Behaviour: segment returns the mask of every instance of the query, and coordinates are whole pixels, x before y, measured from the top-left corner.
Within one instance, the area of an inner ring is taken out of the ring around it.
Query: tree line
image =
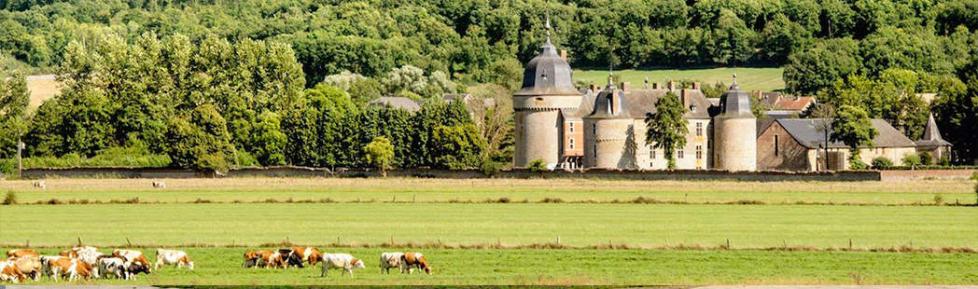
[[[422,100],[436,94],[463,91],[465,86],[488,82],[510,89],[518,88],[521,77],[522,64],[535,55],[545,35],[546,14],[552,19],[554,43],[569,50],[572,64],[578,67],[602,67],[783,65],[787,93],[817,95],[835,111],[844,104],[865,112],[868,118],[885,118],[913,138],[919,135],[927,112],[932,112],[964,161],[976,159],[978,139],[966,129],[978,125],[970,75],[978,49],[978,0],[565,0],[561,1],[527,0],[495,1],[486,0],[336,1],[307,0],[183,1],[128,0],[90,1],[0,0],[0,62],[5,72],[17,68],[85,73],[85,61],[100,65],[103,59],[73,59],[79,50],[100,45],[105,35],[116,35],[115,44],[139,47],[144,38],[179,38],[188,45],[199,45],[206,54],[213,49],[229,53],[260,53],[253,46],[274,46],[274,51],[289,50],[296,63],[282,64],[282,75],[247,76],[250,72],[224,74],[206,69],[196,70],[197,83],[185,81],[186,76],[161,84],[160,96],[121,100],[115,94],[130,95],[127,88],[137,77],[112,84],[95,83],[102,88],[124,92],[108,92],[106,103],[126,111],[119,128],[103,126],[73,128],[59,123],[39,123],[63,135],[78,134],[78,138],[43,137],[35,127],[28,132],[32,153],[57,155],[72,152],[90,155],[96,149],[118,145],[129,146],[128,138],[144,141],[151,151],[160,151],[170,118],[136,117],[145,114],[172,116],[184,111],[184,119],[192,120],[191,109],[203,104],[193,99],[214,97],[213,105],[225,118],[233,146],[254,154],[254,158],[270,164],[282,159],[259,147],[258,135],[276,122],[287,122],[283,105],[292,105],[323,81],[346,92],[359,107],[381,95],[397,95]],[[64,113],[87,114],[76,121],[99,123],[110,115],[103,109],[74,105],[78,111],[58,111],[53,103],[37,113],[54,114]],[[185,100],[180,108],[132,108],[133,104],[156,101],[162,97]],[[92,102],[92,89],[73,89],[63,102]],[[929,110],[916,93],[939,94]],[[302,77],[265,86],[261,77],[282,77]],[[214,63],[196,63],[192,65],[227,66],[230,60],[217,57]],[[242,61],[238,70],[245,71],[265,64]],[[91,133],[113,135],[109,140],[85,138]],[[158,71],[150,71],[138,77],[161,77]],[[245,93],[240,98],[223,96],[239,90]],[[260,93],[281,94],[273,102]],[[95,82],[108,82],[99,75]]]
[[[456,86],[437,72],[427,73],[415,67],[407,66],[392,70],[384,77],[373,79],[350,73],[334,75],[311,88],[305,89],[305,79],[292,47],[275,41],[247,40],[234,43],[216,36],[207,37],[196,43],[180,34],[160,38],[152,33],[145,33],[131,43],[117,35],[104,35],[90,42],[73,41],[68,47],[57,76],[65,87],[59,95],[43,104],[29,117],[26,112],[28,95],[23,75],[15,75],[0,84],[0,146],[0,159],[15,157],[14,143],[23,140],[27,156],[56,157],[71,155],[95,158],[110,151],[136,155],[166,155],[174,167],[226,170],[233,166],[289,164],[322,167],[364,167],[369,165],[363,148],[376,137],[383,136],[395,145],[393,165],[400,167],[468,168],[492,165],[507,160],[506,142],[482,134],[509,124],[492,119],[499,118],[493,107],[470,114],[464,100],[444,102],[440,96]],[[352,97],[350,92],[359,88],[385,94],[414,94],[422,105],[417,114],[393,107],[367,105],[367,101]],[[473,97],[482,99],[508,96],[508,89],[487,85],[485,90],[475,89]]]

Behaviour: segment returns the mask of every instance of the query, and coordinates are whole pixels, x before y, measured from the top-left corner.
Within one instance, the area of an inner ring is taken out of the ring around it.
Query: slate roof
[[[625,92],[609,84],[605,89],[598,93],[593,102],[594,103],[592,112],[584,118],[624,119],[631,118],[632,117],[628,109],[630,107],[629,103],[625,100]],[[612,99],[611,102],[607,101],[608,97]]]
[[[820,144],[823,144],[825,136],[823,131],[819,128],[822,123],[831,123],[830,119],[777,119],[776,122],[780,124],[790,135],[802,145],[810,149],[818,148]],[[871,121],[874,128],[878,131],[878,135],[873,139],[873,147],[885,148],[896,147],[916,147],[916,144],[897,130],[884,120],[880,119],[872,119]],[[830,138],[829,148],[848,148],[844,143],[837,141],[833,142]]]
[[[951,144],[942,138],[939,130],[935,120],[932,113],[930,114],[928,120],[924,133],[921,139],[916,142],[917,146],[926,147],[952,146]]]
[[[625,90],[622,99],[623,112],[627,112],[630,117],[636,119],[644,119],[647,113],[654,113],[657,111],[655,105],[659,98],[666,95],[670,90],[663,88],[658,89],[642,88],[630,88]],[[711,116],[709,110],[712,105],[710,101],[703,95],[702,91],[694,89],[677,89],[672,92],[683,99],[687,112],[684,116],[688,119],[709,119]],[[572,118],[580,118],[592,114],[594,110],[595,99],[599,93],[586,93],[582,98],[582,103],[575,112],[565,111],[565,117]],[[695,110],[691,109],[695,106]]]
[[[418,103],[411,99],[406,97],[381,97],[371,101],[368,104],[372,106],[384,106],[397,109],[402,109],[412,113],[420,111],[421,107]]]
[[[542,47],[541,53],[528,62],[524,71],[522,89],[513,95],[524,96],[531,95],[535,96],[558,95],[575,95],[579,94],[573,83],[572,76],[572,70],[569,64],[558,54],[556,49],[548,37],[546,42]]]
[[[729,88],[727,92],[721,97],[722,101],[722,112],[721,116],[725,118],[755,118],[751,109],[751,98],[746,92],[742,91],[736,81],[735,79],[733,83]]]
[[[787,96],[777,92],[763,93],[762,101],[766,103],[771,110],[794,111],[802,111],[806,109],[811,105],[815,103],[815,98],[810,96]]]

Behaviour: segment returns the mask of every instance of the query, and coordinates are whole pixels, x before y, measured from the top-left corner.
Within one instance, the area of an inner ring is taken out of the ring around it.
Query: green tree
[[[287,137],[281,130],[281,120],[277,113],[265,111],[258,118],[258,122],[255,126],[252,139],[256,142],[254,154],[258,161],[264,165],[281,165],[285,164],[284,149],[287,141]]]
[[[778,15],[765,27],[761,35],[762,40],[761,45],[762,54],[765,58],[779,64],[783,64],[787,62],[789,56],[803,49],[809,44],[811,33],[801,25],[793,22],[783,15]]]
[[[788,58],[788,62],[784,69],[784,80],[788,91],[799,94],[814,94],[825,88],[829,88],[838,81],[856,73],[861,65],[858,42],[851,39],[835,39],[817,42],[814,46],[792,54]]]
[[[646,134],[646,144],[656,149],[663,149],[665,158],[668,160],[668,168],[672,169],[676,167],[674,153],[677,148],[683,148],[686,144],[687,122],[683,115],[687,112],[679,100],[678,96],[669,91],[665,96],[659,98],[656,102],[656,113],[648,114],[645,119],[646,126],[648,127]]]
[[[230,166],[230,160],[234,159],[235,152],[230,140],[226,122],[214,105],[205,104],[196,108],[189,114],[172,119],[169,124],[169,131],[167,135],[167,141],[168,153],[174,165],[179,167],[201,169],[212,169],[219,172],[228,170]]]
[[[367,161],[380,171],[382,176],[386,176],[388,171],[392,166],[394,159],[394,147],[388,139],[384,137],[375,137],[372,141],[363,148],[364,152],[366,155]]]
[[[29,101],[29,93],[26,83],[26,78],[22,75],[16,73],[8,79],[3,79],[0,75],[0,159],[16,157],[17,145],[28,128],[26,113]]]
[[[865,146],[872,146],[872,141],[878,133],[873,126],[869,117],[866,111],[856,106],[848,105],[843,105],[838,108],[835,117],[832,122],[832,128],[831,139],[834,141],[840,141],[850,147],[850,167],[854,169],[859,169],[866,164],[863,164],[860,158],[859,148]]]
[[[902,159],[902,162],[904,166],[908,166],[912,168],[915,168],[923,164],[923,163],[919,154],[915,153],[909,153],[905,155],[904,155]]]
[[[754,31],[747,27],[744,21],[739,18],[731,11],[724,9],[720,13],[715,26],[710,31],[706,42],[707,48],[714,62],[720,64],[733,64],[744,63],[754,55],[754,46],[756,35]]]

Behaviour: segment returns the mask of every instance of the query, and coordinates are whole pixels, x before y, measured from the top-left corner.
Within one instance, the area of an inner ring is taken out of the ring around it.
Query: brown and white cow
[[[48,260],[48,266],[52,272],[52,276],[56,282],[59,280],[60,276],[67,276],[69,281],[72,281],[81,278],[87,279],[92,277],[93,267],[89,265],[85,262],[79,259],[67,258],[57,258],[55,259]]]
[[[151,266],[151,265],[141,251],[136,250],[114,249],[111,256],[121,258],[126,261],[129,262],[140,264],[147,267]]]
[[[401,258],[404,268],[406,268],[408,274],[412,274],[415,268],[422,270],[424,270],[427,274],[431,275],[431,268],[427,261],[422,253],[416,252],[406,252]]]
[[[270,250],[258,250],[256,251],[247,251],[244,255],[245,262],[243,266],[247,268],[249,267],[272,268],[284,267],[284,261],[283,256],[279,252]]]
[[[39,280],[42,273],[42,266],[40,262],[40,257],[30,256],[24,256],[16,258],[9,258],[8,261],[12,261],[17,268],[20,272],[28,277],[36,281]]]
[[[39,253],[36,251],[32,249],[14,249],[6,252],[7,259],[12,258],[18,258],[26,256],[39,257],[40,257]]]
[[[308,247],[294,246],[290,249],[304,262],[307,262],[308,264],[313,266],[322,261],[322,254],[318,249],[313,247]]]
[[[6,261],[0,261],[0,281],[8,281],[14,283],[18,283],[24,281],[26,277],[17,267],[13,260],[8,260]]]
[[[175,265],[179,268],[184,266],[188,266],[189,270],[194,270],[194,262],[190,260],[188,254],[185,252],[180,250],[176,250],[158,249],[156,255],[156,261],[154,269],[158,270],[161,266],[166,265]]]

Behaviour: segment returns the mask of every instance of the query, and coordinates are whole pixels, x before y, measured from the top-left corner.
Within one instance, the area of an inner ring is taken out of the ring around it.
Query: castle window
[[[570,149],[574,149],[575,145],[575,140],[574,138],[570,138],[569,141],[569,147]]]
[[[775,156],[779,156],[779,135],[775,135],[774,138],[774,146]]]
[[[679,159],[683,159],[684,157],[684,150],[678,150],[677,153],[677,158]]]
[[[594,124],[592,124],[592,133],[594,136],[596,140],[596,123]]]
[[[594,144],[593,146],[593,150],[592,157],[596,159],[597,155],[597,144]]]
[[[701,122],[697,122],[696,125],[696,136],[702,136],[703,134],[703,123]]]
[[[650,159],[656,159],[656,150],[652,149],[651,151],[650,149]]]
[[[702,147],[701,145],[697,145],[696,148],[696,159],[702,159],[703,151],[702,152]]]
[[[569,132],[573,133],[574,131],[574,123],[572,122],[570,123],[569,124]]]

